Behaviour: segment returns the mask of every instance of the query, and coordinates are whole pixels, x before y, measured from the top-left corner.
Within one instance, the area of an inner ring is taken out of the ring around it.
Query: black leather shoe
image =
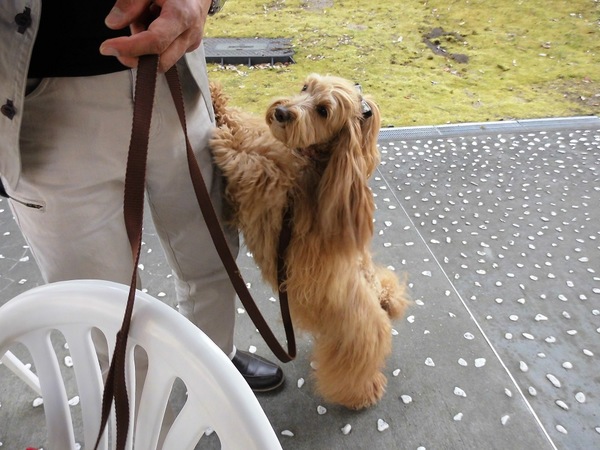
[[[274,390],[281,386],[284,381],[284,377],[282,369],[275,364],[261,357],[238,349],[232,360],[234,366],[238,369],[254,392],[266,392]]]

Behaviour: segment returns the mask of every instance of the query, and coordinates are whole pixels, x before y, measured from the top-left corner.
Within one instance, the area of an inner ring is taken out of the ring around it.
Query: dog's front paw
[[[365,379],[362,374],[356,374],[363,379],[359,382],[353,378],[353,374],[348,374],[347,378],[343,380],[329,380],[321,378],[317,369],[317,388],[320,394],[329,402],[341,405],[349,409],[358,410],[370,407],[378,403],[385,393],[385,388],[387,384],[387,378],[380,372],[376,372],[371,378]]]
[[[227,150],[231,148],[233,140],[233,134],[229,127],[225,125],[213,129],[211,137],[209,139],[209,146],[213,154],[217,151],[222,152]]]
[[[378,267],[376,272],[380,283],[381,289],[379,295],[380,306],[387,312],[390,319],[397,319],[403,316],[405,309],[410,303],[406,296],[405,292],[406,288],[405,283],[399,281],[395,273],[386,268]]]

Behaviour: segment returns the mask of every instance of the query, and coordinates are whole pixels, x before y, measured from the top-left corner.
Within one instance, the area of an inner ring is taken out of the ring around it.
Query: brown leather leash
[[[115,349],[106,381],[103,395],[101,424],[95,447],[97,448],[107,423],[114,398],[117,428],[116,445],[117,450],[125,448],[129,426],[129,406],[125,375],[125,361],[128,336],[135,298],[137,271],[141,249],[147,154],[153,105],[158,74],[158,55],[147,55],[139,58],[136,80],[132,131],[125,179],[124,210],[125,223],[133,255],[133,271],[127,304],[121,328],[117,334]],[[285,254],[291,238],[291,207],[285,212],[278,247],[278,281],[281,313],[287,341],[287,352],[280,344],[265,320],[249,292],[229,247],[208,192],[188,138],[184,104],[177,68],[174,66],[165,74],[185,138],[189,171],[198,203],[218,253],[240,300],[263,338],[276,357],[283,362],[289,362],[296,357],[296,344],[285,287]]]

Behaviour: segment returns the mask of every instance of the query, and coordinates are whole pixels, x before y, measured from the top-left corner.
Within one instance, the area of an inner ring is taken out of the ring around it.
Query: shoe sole
[[[263,393],[270,392],[276,390],[281,387],[284,383],[286,377],[282,377],[281,381],[277,384],[273,386],[264,388],[251,388],[252,391],[258,393]]]

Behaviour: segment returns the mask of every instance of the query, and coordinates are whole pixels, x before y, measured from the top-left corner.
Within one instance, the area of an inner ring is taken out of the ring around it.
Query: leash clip
[[[359,83],[355,83],[354,87],[356,89],[360,96],[361,102],[362,114],[363,118],[367,118],[371,117],[373,113],[371,108],[368,103],[362,96],[362,87]]]

